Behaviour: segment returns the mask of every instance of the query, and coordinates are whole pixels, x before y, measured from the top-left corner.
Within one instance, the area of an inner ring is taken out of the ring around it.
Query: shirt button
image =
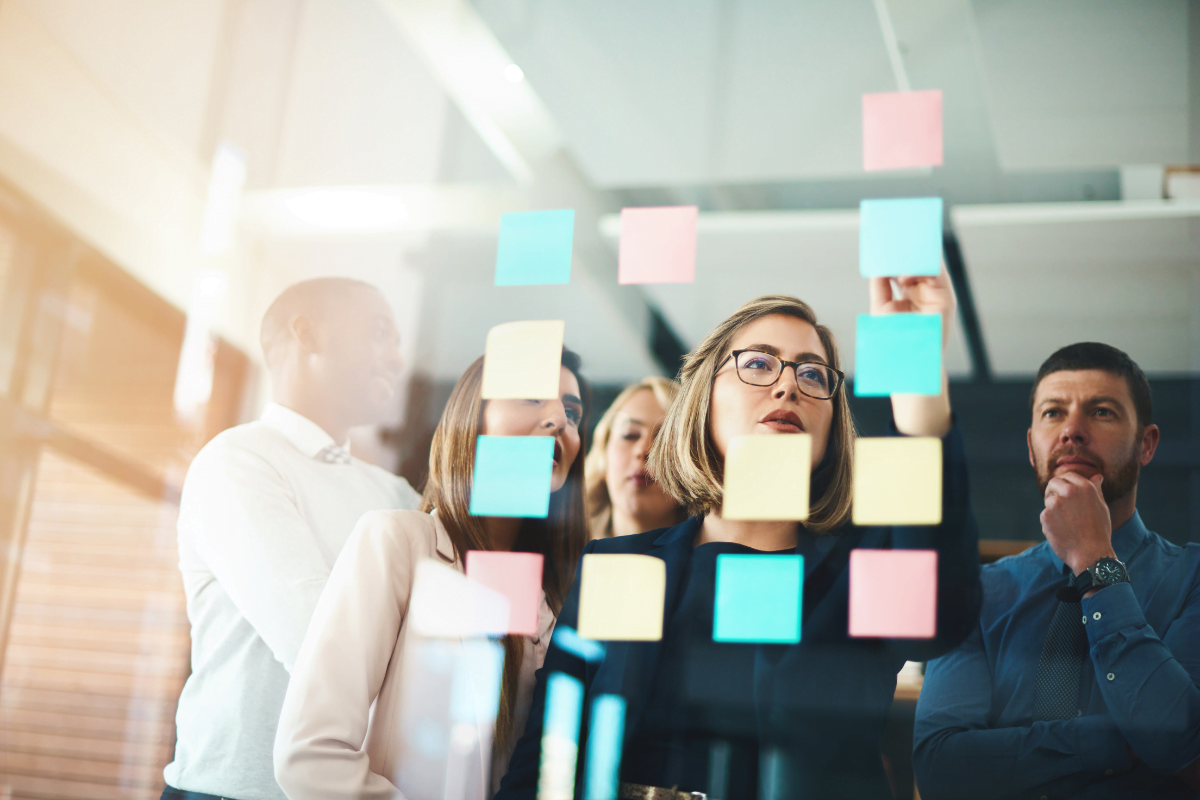
[[[1111,769],[1106,769],[1105,772],[1106,775],[1111,775],[1113,774],[1113,770]]]
[[[1040,800],[1048,800],[1048,798],[1046,795],[1042,795],[1040,798]]]
[[[1101,613],[1097,611],[1093,615],[1093,619],[1097,621],[1101,619]]]
[[[1106,677],[1108,681],[1112,681],[1115,680],[1115,674],[1110,672],[1111,673],[1108,673]]]
[[[1085,614],[1082,618],[1082,622],[1084,626],[1085,625],[1087,624],[1087,617]]]

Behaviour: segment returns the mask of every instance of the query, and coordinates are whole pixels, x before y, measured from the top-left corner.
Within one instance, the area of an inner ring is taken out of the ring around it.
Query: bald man
[[[275,399],[259,420],[224,431],[203,448],[191,465],[184,483],[178,525],[180,559],[191,626],[192,670],[178,704],[175,760],[165,768],[163,800],[285,800],[273,776],[272,748],[287,683],[313,610],[335,560],[360,516],[371,509],[417,509],[419,496],[405,480],[350,456],[347,439],[349,428],[381,422],[393,406],[400,371],[399,338],[392,310],[380,292],[368,284],[339,277],[304,281],[285,290],[268,309],[262,322],[261,341]]]

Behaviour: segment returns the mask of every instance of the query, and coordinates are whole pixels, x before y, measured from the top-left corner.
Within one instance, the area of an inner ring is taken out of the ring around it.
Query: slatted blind
[[[162,769],[173,758],[175,705],[189,669],[189,633],[177,556],[175,502],[135,488],[116,473],[91,467],[49,446],[42,447],[0,688],[0,798],[100,800],[157,797],[163,788]],[[179,484],[194,452],[214,433],[235,423],[248,362],[224,343],[218,348],[208,420],[202,430],[189,429],[176,421],[172,396],[185,316],[96,256],[80,268],[66,297],[48,299],[63,325],[47,417],[64,431],[151,474]]]

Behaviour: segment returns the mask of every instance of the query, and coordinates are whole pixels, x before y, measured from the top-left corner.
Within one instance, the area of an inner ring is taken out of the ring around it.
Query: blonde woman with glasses
[[[597,424],[585,466],[588,503],[593,539],[634,534],[678,524],[687,516],[682,507],[662,489],[649,472],[646,462],[667,410],[678,393],[678,384],[666,378],[651,376],[627,387],[617,396]]]
[[[880,755],[880,739],[899,671],[907,660],[924,660],[954,649],[976,625],[980,603],[977,527],[969,509],[964,447],[951,415],[945,376],[940,396],[893,395],[893,435],[941,437],[943,446],[942,523],[929,526],[856,526],[850,521],[855,433],[835,339],[806,303],[789,296],[762,296],[747,303],[719,325],[687,357],[680,374],[680,395],[670,408],[649,457],[651,473],[691,517],[670,529],[589,542],[585,553],[648,555],[665,561],[666,585],[661,641],[609,641],[601,663],[586,663],[564,648],[551,647],[539,679],[529,719],[496,800],[535,797],[548,675],[559,671],[578,678],[585,687],[577,782],[587,773],[587,711],[598,694],[619,694],[627,703],[618,797],[657,800],[707,796],[727,800],[767,798],[891,798],[892,794]],[[850,551],[857,549],[928,548],[937,552],[936,636],[926,639],[851,638],[848,633]],[[720,556],[786,556],[804,556],[799,644],[714,643],[715,567]],[[733,438],[746,435],[793,435],[803,432],[812,438],[810,513],[806,523],[732,520],[722,517],[723,461]],[[939,313],[948,330],[957,304],[945,271],[938,277],[900,278],[898,295],[886,278],[871,282],[871,313]],[[559,617],[559,629],[577,626],[580,585],[578,577]]]

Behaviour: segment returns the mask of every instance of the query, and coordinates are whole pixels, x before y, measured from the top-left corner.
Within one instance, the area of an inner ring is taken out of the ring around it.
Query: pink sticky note
[[[506,597],[510,607],[507,633],[519,635],[537,635],[539,610],[542,584],[543,556],[537,553],[494,551],[468,551],[466,559],[466,575],[471,580]]]
[[[942,94],[940,90],[871,94],[863,94],[863,143],[864,169],[868,171],[919,167],[940,166],[943,162]]]
[[[694,282],[696,253],[696,234],[698,206],[679,206],[675,207],[630,208],[622,209],[618,262],[618,284],[689,283]]]
[[[932,638],[936,632],[937,552],[932,550],[854,549],[850,556],[849,595],[849,635],[853,637]]]

